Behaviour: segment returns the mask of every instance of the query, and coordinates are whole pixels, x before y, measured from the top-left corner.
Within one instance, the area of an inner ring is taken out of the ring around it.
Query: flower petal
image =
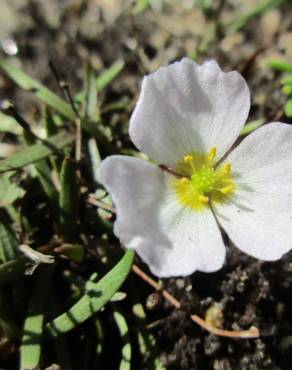
[[[167,67],[163,67],[143,79],[141,95],[130,121],[130,135],[133,142],[140,150],[159,163],[167,165],[174,165],[186,155],[193,151],[203,152],[207,153],[212,147],[216,147],[219,158],[226,153],[238,136],[247,118],[250,106],[250,97],[249,90],[244,79],[236,72],[223,73],[215,61],[209,61],[200,66],[186,58]]]
[[[278,259],[292,248],[292,128],[289,124],[277,123],[271,123],[257,130],[246,138],[228,157],[226,161],[231,162],[237,189],[235,195],[224,205],[213,205],[217,217],[219,222],[238,248],[252,256],[264,260],[274,260]]]
[[[148,162],[130,157],[122,156],[112,156],[103,161],[98,172],[99,181],[104,185],[111,195],[117,211],[117,219],[114,226],[114,233],[126,247],[135,249],[155,275],[162,277],[188,275],[198,269],[205,272],[217,270],[223,265],[225,257],[225,249],[218,226],[213,215],[210,210],[202,212],[195,212],[191,209],[183,208],[178,202],[172,186],[173,176]]]

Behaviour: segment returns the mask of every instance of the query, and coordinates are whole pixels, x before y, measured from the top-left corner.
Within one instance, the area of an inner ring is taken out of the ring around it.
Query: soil
[[[0,16],[0,40],[2,44],[2,55],[8,57],[3,41],[12,40],[18,48],[17,54],[10,57],[32,75],[58,93],[58,87],[48,67],[48,61],[52,60],[75,93],[82,85],[84,65],[88,61],[98,71],[102,71],[117,60],[125,60],[125,68],[116,80],[98,95],[98,105],[104,120],[112,130],[114,151],[134,150],[126,131],[128,120],[138,96],[143,76],[164,65],[188,55],[195,57],[199,63],[211,58],[216,59],[224,70],[238,70],[245,77],[251,90],[252,104],[249,121],[262,119],[266,122],[278,120],[291,123],[282,111],[285,97],[281,92],[281,75],[266,68],[266,60],[272,57],[292,61],[292,4],[288,1],[279,8],[268,11],[252,20],[239,31],[229,33],[218,21],[228,23],[255,5],[255,1],[231,0],[214,2],[217,10],[206,17],[200,8],[189,1],[153,2],[154,8],[150,8],[139,14],[133,14],[131,2],[114,0],[78,0],[64,1],[2,0]],[[147,320],[155,337],[158,354],[167,369],[192,370],[219,370],[240,369],[245,370],[292,369],[292,252],[275,263],[263,263],[240,253],[226,237],[228,253],[225,265],[220,271],[210,274],[196,273],[187,278],[167,279],[163,281],[164,287],[182,302],[183,310],[177,310],[159,296],[155,298],[150,310],[146,308]],[[229,339],[212,335],[202,329],[189,319],[189,314],[195,313],[203,317],[210,308],[215,306],[217,318],[225,329],[246,329],[253,325],[259,328],[262,334],[259,339]],[[22,92],[4,76],[0,76],[1,98],[12,98],[21,112],[31,121],[37,121],[41,113],[41,107],[29,95]],[[131,284],[138,286],[143,304],[152,299],[153,291],[136,276],[131,275],[127,286]],[[116,364],[108,348],[99,368],[114,369]],[[109,105],[126,99],[129,103],[125,110],[107,111]],[[133,355],[133,369],[148,369],[141,355]],[[86,275],[95,265],[89,256],[81,268]],[[106,339],[114,349],[117,345],[111,342],[113,327],[110,323]],[[112,153],[111,149],[101,147],[102,157]],[[94,369],[93,365],[81,366],[80,357],[76,368]],[[131,323],[130,305],[125,302],[125,308]],[[138,264],[147,272],[147,267],[137,260]],[[73,338],[72,345],[77,346],[78,342]],[[106,310],[101,314],[106,321]],[[92,241],[92,249],[97,248]]]

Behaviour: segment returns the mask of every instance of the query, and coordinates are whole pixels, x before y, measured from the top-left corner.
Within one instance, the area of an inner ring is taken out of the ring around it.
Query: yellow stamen
[[[224,172],[228,175],[230,175],[231,171],[231,163],[229,162],[227,163],[226,163],[223,167]]]
[[[209,208],[210,204],[217,203],[224,203],[228,198],[232,194],[236,191],[236,184],[232,175],[231,163],[226,163],[217,166],[216,163],[217,150],[213,146],[208,153],[192,152],[187,155],[185,155],[175,168],[175,172],[181,176],[173,179],[173,186],[178,199],[181,205],[189,207],[196,211],[202,211]]]
[[[219,190],[222,194],[226,194],[231,192],[232,191],[234,187],[231,185],[229,186],[227,186],[219,189]]]
[[[199,201],[203,203],[208,203],[209,201],[209,197],[208,196],[200,195],[198,198]]]
[[[187,185],[189,182],[189,180],[185,177],[183,177],[179,180],[182,185]]]
[[[210,150],[209,155],[208,153],[208,158],[210,161],[214,160],[217,154],[217,150],[216,147],[212,147]]]
[[[186,163],[191,163],[194,159],[195,158],[191,155],[186,155],[185,157],[184,155],[183,161]]]

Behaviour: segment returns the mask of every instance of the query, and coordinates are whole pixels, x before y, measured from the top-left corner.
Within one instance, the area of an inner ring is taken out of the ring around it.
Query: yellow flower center
[[[176,166],[175,171],[183,177],[173,179],[173,185],[179,201],[182,205],[187,206],[195,210],[202,210],[209,206],[209,201],[221,203],[225,201],[235,190],[235,183],[231,173],[231,163],[226,163],[221,166],[215,167],[216,163],[216,157],[217,151],[215,147],[210,150],[208,154],[194,153],[187,155]]]

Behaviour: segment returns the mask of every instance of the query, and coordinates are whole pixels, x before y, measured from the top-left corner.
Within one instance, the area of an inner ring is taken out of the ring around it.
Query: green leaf
[[[292,117],[292,99],[289,99],[286,103],[284,107],[284,111],[286,116],[288,117]]]
[[[122,351],[121,352],[122,356],[119,367],[119,370],[130,370],[131,366],[132,347],[131,346],[129,335],[129,329],[126,321],[124,317],[120,312],[114,311],[113,315],[115,320],[122,339],[123,343]]]
[[[292,72],[292,63],[291,63],[284,61],[273,59],[267,61],[267,66],[272,69],[276,71],[287,72]]]
[[[100,119],[98,112],[98,98],[97,96],[98,92],[97,85],[95,79],[95,75],[93,70],[90,65],[87,65],[86,68],[85,78],[86,84],[86,88],[85,115],[86,120],[96,122],[98,122]]]
[[[100,360],[104,347],[104,333],[102,325],[102,322],[98,319],[100,318],[96,318],[94,321],[96,332],[97,337],[96,352],[96,359],[94,368],[99,368],[98,363],[99,365]]]
[[[15,119],[1,112],[0,113],[0,132],[8,132],[16,135],[21,133],[22,131],[22,129]]]
[[[77,180],[77,176],[75,163],[72,158],[66,157],[63,162],[61,173],[61,186],[59,206],[60,210],[60,225],[61,231],[65,241],[68,242],[74,241],[76,232],[78,213],[79,193],[79,189]]]
[[[11,204],[22,195],[24,191],[17,185],[16,181],[11,181],[11,177],[13,176],[13,172],[8,172],[10,173],[5,173],[0,176],[0,202],[4,205]]]
[[[73,368],[71,358],[70,352],[66,336],[60,336],[56,338],[55,337],[54,343],[55,353],[56,351],[57,362],[59,365],[61,369],[63,369],[68,370]],[[52,289],[51,291],[49,304],[52,306],[51,311],[53,315],[56,315],[58,310],[56,297],[54,292]]]
[[[269,10],[280,6],[286,2],[288,0],[265,0],[263,1],[255,4],[250,10],[243,14],[241,14],[234,20],[230,23],[224,26],[226,27],[229,34],[236,32],[237,32],[247,25],[248,23],[256,17],[262,15]]]
[[[146,10],[150,5],[150,1],[148,0],[136,0],[136,2],[132,12],[135,15],[140,13]]]
[[[120,74],[123,69],[125,64],[124,61],[117,61],[99,76],[96,80],[97,92],[101,91],[108,85]]]
[[[283,85],[288,84],[292,84],[292,76],[286,76],[288,77],[284,77],[281,81],[281,82]]]
[[[88,159],[90,162],[91,171],[92,177],[97,184],[98,182],[97,170],[100,164],[101,160],[101,158],[97,143],[95,139],[96,138],[90,138],[88,141],[88,149],[89,157]]]
[[[37,174],[37,176],[42,186],[44,191],[48,196],[52,203],[52,204],[56,205],[58,201],[58,193],[52,180],[51,175],[51,171],[46,159],[43,159],[33,164]],[[24,130],[23,135],[25,140],[29,147],[30,146],[36,144],[36,140],[34,136],[29,132]]]
[[[50,108],[46,107],[45,114],[44,120],[45,119],[46,138],[53,136],[58,134],[60,126],[64,125],[60,116],[56,114],[53,115]],[[50,164],[51,162],[53,169],[57,172],[55,173],[60,174],[62,165],[63,157],[51,157],[50,160]]]
[[[282,87],[281,91],[285,94],[288,95],[292,95],[292,83],[290,84],[286,84]]]
[[[124,67],[125,63],[122,61],[118,61],[113,64],[113,65],[103,72],[100,76],[95,79],[95,83],[97,92],[101,91],[115,79],[120,73]],[[81,102],[85,101],[86,97],[86,90],[83,90],[75,96],[75,100],[79,102]]]
[[[66,132],[62,132],[52,137],[47,140],[43,140],[42,143],[32,145],[16,153],[9,158],[0,161],[0,172],[10,171],[19,169],[25,166],[36,162],[52,154],[65,146],[69,144],[73,141],[75,137],[73,134]]]
[[[12,260],[16,258],[18,253],[18,249],[17,249],[19,244],[18,240],[13,230],[9,224],[8,220],[4,212],[0,212],[0,254],[1,262],[6,262],[10,260]]]
[[[240,137],[241,136],[249,134],[258,128],[263,125],[264,121],[263,119],[259,119],[248,123],[243,127],[240,133]]]
[[[212,11],[213,7],[214,3],[213,5],[213,0],[199,0],[199,5],[203,11],[206,15],[207,17]]]
[[[20,350],[20,368],[24,370],[34,369],[38,368],[41,352],[41,344],[43,328],[45,305],[49,295],[47,293],[53,270],[51,267],[43,266],[39,269],[39,273],[36,277],[35,285],[30,303],[28,312],[24,324],[22,342]]]
[[[45,112],[45,122],[46,136],[48,137],[56,135],[58,132],[58,126],[52,113],[50,109],[51,108],[46,107]]]
[[[91,283],[91,289],[74,305],[66,312],[53,320],[46,325],[48,331],[53,337],[69,331],[92,316],[106,304],[120,287],[129,273],[133,262],[134,254],[134,250],[127,250],[127,251],[121,260],[97,283],[93,285]]]
[[[67,103],[57,95],[53,92],[44,86],[39,82],[33,79],[20,69],[14,66],[5,60],[0,59],[0,66],[10,78],[22,88],[25,90],[33,92],[36,97],[46,104],[54,109],[63,116],[70,120],[74,121],[76,118],[75,114],[69,104]]]
[[[141,355],[146,361],[148,365],[149,370],[166,370],[161,361],[157,355],[157,346],[155,338],[146,326],[146,315],[142,304],[138,302],[138,303],[134,304],[133,309],[133,314],[137,317],[138,321],[138,343]]]

